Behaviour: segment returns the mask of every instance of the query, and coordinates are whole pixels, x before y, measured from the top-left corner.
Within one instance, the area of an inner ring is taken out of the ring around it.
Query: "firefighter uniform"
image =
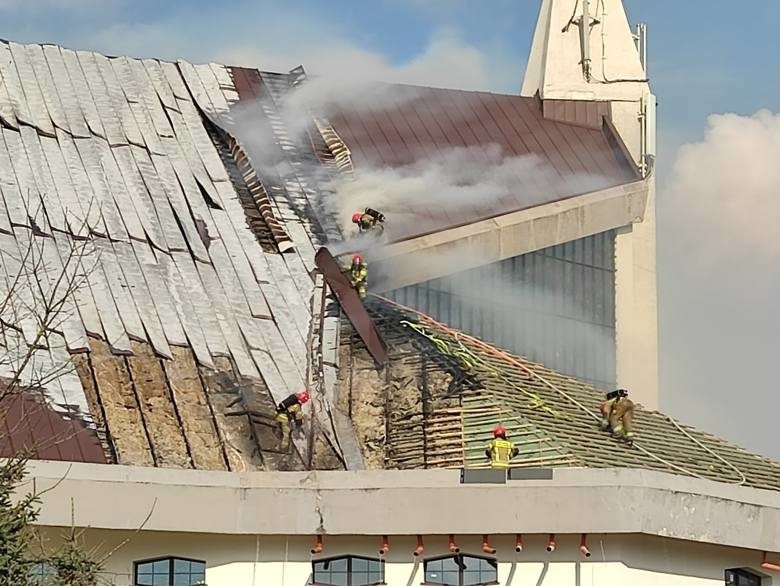
[[[511,441],[506,439],[506,430],[501,426],[497,426],[493,433],[495,438],[489,444],[485,451],[486,456],[491,460],[491,468],[498,469],[504,469],[509,467],[510,460],[518,454],[518,450]]]
[[[385,219],[384,215],[377,211],[367,207],[364,212],[358,212],[352,215],[352,222],[356,224],[360,232],[366,232],[375,229],[382,231],[384,227],[383,223]]]
[[[306,403],[309,399],[309,393],[304,391],[299,393],[291,394],[277,405],[275,419],[278,424],[282,436],[281,441],[281,451],[288,452],[290,445],[290,436],[292,431],[291,422],[295,425],[296,429],[302,429],[303,421],[302,405]]]
[[[603,430],[611,430],[613,436],[627,441],[632,442],[635,435],[633,422],[634,418],[634,403],[627,396],[627,391],[618,391],[618,395],[610,398],[601,405],[602,420],[600,425]]]
[[[360,257],[354,257],[348,273],[348,276],[352,285],[358,293],[358,294],[361,299],[366,297],[367,287],[367,267]]]
[[[369,214],[365,213],[360,216],[358,223],[358,227],[361,232],[367,231],[372,229],[377,226],[378,220]]]

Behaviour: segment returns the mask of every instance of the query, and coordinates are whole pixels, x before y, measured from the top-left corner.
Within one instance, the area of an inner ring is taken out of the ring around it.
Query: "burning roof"
[[[342,318],[335,296],[314,265],[315,250],[342,237],[336,179],[354,180],[368,168],[413,165],[418,158],[460,147],[470,156],[489,158],[498,144],[498,167],[504,159],[530,156],[547,170],[532,189],[517,175],[518,188],[491,208],[428,209],[427,230],[438,230],[544,202],[575,196],[582,185],[570,179],[580,171],[597,170],[598,189],[637,181],[637,172],[609,123],[608,104],[579,105],[473,92],[392,86],[378,108],[309,110],[302,120],[290,120],[287,106],[295,88],[308,83],[302,69],[279,75],[219,65],[110,57],[52,46],[0,43],[0,241],[3,354],[0,376],[16,380],[15,396],[3,404],[4,456],[22,448],[36,457],[224,470],[441,466],[469,464],[482,434],[482,419],[513,410],[521,432],[552,456],[533,462],[554,465],[633,465],[653,468],[655,459],[599,449],[583,415],[567,405],[568,419],[554,420],[528,406],[514,388],[532,388],[542,367],[496,359],[495,352],[474,341],[472,351],[490,354],[474,369],[414,328],[410,316],[376,304],[370,309],[388,342],[388,368],[377,370]],[[276,402],[306,386],[314,396],[306,440],[296,440],[293,454],[280,454],[273,420]],[[775,465],[685,431],[678,441],[695,443],[728,474],[739,468],[753,485],[777,487]],[[432,365],[423,377],[434,395],[419,397],[417,365]],[[568,380],[587,409],[593,409],[594,393]],[[666,456],[675,468],[712,478],[709,472]],[[401,406],[391,418],[380,414],[390,400]],[[662,429],[658,420],[640,415],[640,424]],[[32,404],[42,415],[36,419],[22,416]],[[407,230],[390,236],[399,240],[415,234]],[[444,331],[450,342],[464,339]]]

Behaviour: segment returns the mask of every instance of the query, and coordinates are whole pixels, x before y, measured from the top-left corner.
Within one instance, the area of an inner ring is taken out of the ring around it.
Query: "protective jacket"
[[[622,439],[632,441],[635,434],[633,424],[635,407],[633,401],[626,397],[617,397],[608,400],[601,404],[600,409],[602,415],[601,428],[605,430],[611,430],[612,434]]]
[[[361,263],[357,265],[353,264],[350,269],[348,274],[352,285],[357,291],[361,298],[365,297],[367,288],[367,268],[365,264]]]
[[[492,440],[485,451],[487,457],[491,459],[491,468],[508,468],[510,460],[518,454],[518,450],[510,440],[498,437]]]

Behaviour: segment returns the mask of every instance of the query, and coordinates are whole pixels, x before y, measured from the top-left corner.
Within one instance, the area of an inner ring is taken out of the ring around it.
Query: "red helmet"
[[[362,214],[360,213],[357,213],[353,214],[351,219],[353,223],[359,223],[362,216]]]
[[[354,264],[358,264],[362,263],[362,257],[359,255],[354,255],[352,258],[352,263]]]
[[[305,390],[304,391],[297,393],[296,396],[300,404],[304,404],[309,401],[310,397],[309,393]]]
[[[493,436],[496,437],[504,437],[506,434],[506,429],[500,424],[494,428],[493,432]]]

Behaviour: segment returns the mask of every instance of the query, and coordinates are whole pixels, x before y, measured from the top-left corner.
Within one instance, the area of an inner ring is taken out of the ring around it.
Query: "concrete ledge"
[[[643,220],[648,194],[648,181],[642,180],[503,215],[497,217],[387,245],[369,255],[372,278],[372,288],[378,292],[389,291],[513,257],[631,224]],[[431,262],[432,254],[438,262]],[[452,262],[441,261],[452,258]]]
[[[230,473],[31,461],[30,476],[38,492],[59,484],[43,496],[39,525],[69,527],[72,498],[77,526],[111,529],[137,529],[152,510],[145,530],[224,534],[309,535],[322,532],[333,535],[488,534],[541,533],[641,533],[760,550],[780,551],[780,493],[642,470],[616,469],[556,469],[553,480],[515,480],[504,485],[460,484],[460,470],[378,471],[285,473]]]

